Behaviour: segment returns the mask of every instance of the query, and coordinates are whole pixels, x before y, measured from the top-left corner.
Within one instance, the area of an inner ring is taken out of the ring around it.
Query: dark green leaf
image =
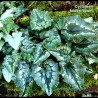
[[[12,31],[14,26],[14,22],[12,18],[13,17],[9,17],[7,18],[4,20],[3,20],[2,24],[3,22],[3,26],[2,31],[7,34],[11,33],[9,32]]]
[[[90,54],[85,56],[86,60],[90,63],[88,64],[98,63],[98,57],[91,53]]]
[[[1,51],[4,55],[6,55],[12,52],[13,48],[7,43],[5,43],[2,48]]]
[[[34,88],[34,81],[32,81],[26,85],[25,91],[23,95],[23,97],[27,97],[32,95]]]
[[[33,53],[34,50],[36,45],[35,44],[34,42],[30,40],[28,33],[24,32],[23,35],[24,33],[23,37],[24,39],[22,41],[22,46],[20,48],[22,52],[29,53]],[[24,34],[25,33],[27,34]]]
[[[96,38],[96,36],[94,32],[88,31],[83,30],[85,31],[80,30],[82,31],[72,31],[62,30],[61,33],[64,37],[66,41],[70,41],[75,43],[79,43],[85,39],[91,39]]]
[[[33,9],[32,13],[31,11],[30,21],[30,25],[33,31],[34,30],[41,30],[50,26],[51,26],[52,19],[48,16],[48,12],[46,11],[42,11],[35,9]]]
[[[71,57],[69,58],[64,61],[60,62],[59,64],[61,68],[61,74],[64,79],[64,83],[65,82],[69,84],[74,88],[76,89],[80,89],[82,85],[84,82],[84,77],[85,71],[86,69],[84,67],[82,62],[80,61],[81,57],[82,56],[78,57],[74,56],[77,58]],[[73,57],[75,54],[72,54]]]
[[[55,86],[56,88],[59,83],[59,79],[58,64],[57,63],[50,59],[50,60],[45,61],[42,65],[42,66],[37,65],[33,65],[32,68],[32,73],[33,77],[36,82],[36,84],[42,88],[42,90],[46,92],[49,97],[52,93],[54,91],[52,90]]]
[[[30,81],[29,72],[30,74],[29,68],[29,64],[28,64],[24,61],[19,61],[18,65],[17,63],[17,69],[16,67],[15,73],[12,78],[12,79],[18,88],[19,88],[20,92],[20,96],[22,96],[26,88],[26,83]]]
[[[4,77],[7,82],[10,82],[12,77],[14,73],[16,68],[16,64],[17,64],[20,58],[19,54],[17,52],[13,51],[12,55],[6,55],[6,58],[5,56],[2,66],[3,64],[2,72]]]
[[[58,33],[57,30],[53,29],[53,30],[51,30],[51,31],[46,33],[46,35],[45,36],[48,37],[48,38],[45,39],[43,42],[43,47],[49,50],[51,50],[51,49],[57,48],[58,46],[60,46],[61,43],[61,39]],[[51,34],[51,33],[53,33]],[[48,37],[49,36],[49,37]]]
[[[18,6],[15,10],[15,18],[17,18],[23,14],[23,13],[27,11],[27,9],[22,6],[24,5],[22,5]]]
[[[50,54],[47,50],[44,54],[43,52],[43,55],[38,58],[39,59],[35,61],[34,64],[40,63],[46,60],[50,55]]]
[[[97,53],[98,49],[97,46],[98,48],[98,42],[96,41],[88,41],[90,42],[87,41],[83,43],[81,43],[77,46],[75,47],[75,51],[79,53],[81,53],[85,55],[89,55],[91,53]]]
[[[65,58],[69,56],[68,55],[71,53],[71,48],[72,44],[70,43],[65,43],[67,44],[63,44],[61,45],[57,48],[49,50],[49,51],[51,54],[52,55],[58,60],[56,61],[64,61]]]

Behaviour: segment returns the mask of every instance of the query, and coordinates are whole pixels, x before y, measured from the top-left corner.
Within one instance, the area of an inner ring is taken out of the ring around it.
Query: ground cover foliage
[[[24,5],[18,6],[15,7],[15,2],[13,2],[11,8],[7,8],[5,9],[2,7],[0,19],[0,51],[1,55],[3,58],[0,62],[0,78],[4,77],[5,81],[9,83],[12,81],[14,82],[16,86],[19,90],[20,91],[19,96],[28,96],[32,93],[35,88],[35,82],[49,97],[62,81],[70,85],[73,90],[79,90],[83,89],[84,79],[84,75],[87,74],[93,73],[92,69],[89,67],[93,64],[98,63],[98,58],[97,54],[98,48],[98,22],[93,21],[92,17],[89,17],[84,19],[82,18],[78,15],[53,19],[48,15],[48,11],[44,11],[36,9],[33,9],[29,14],[30,19],[29,20],[29,25],[25,28],[20,27],[19,25],[15,23],[15,20],[25,12],[29,9],[24,8]]]

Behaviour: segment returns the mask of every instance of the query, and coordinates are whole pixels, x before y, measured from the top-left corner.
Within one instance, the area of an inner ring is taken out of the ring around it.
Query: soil
[[[98,96],[98,85],[94,85],[94,86],[88,88],[84,90],[78,91],[76,92],[76,96],[78,96],[82,97],[82,94],[91,94],[92,97],[94,97]]]
[[[18,92],[16,92],[12,90],[8,90],[4,85],[3,83],[1,86],[0,84],[0,97],[19,97],[19,96]]]

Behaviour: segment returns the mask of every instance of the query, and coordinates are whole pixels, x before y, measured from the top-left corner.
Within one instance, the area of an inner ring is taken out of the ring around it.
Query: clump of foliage
[[[1,78],[3,76],[5,80],[9,83],[9,82],[13,81],[19,90],[20,92],[20,96],[30,96],[30,93],[34,93],[33,92],[35,88],[35,82],[49,97],[53,92],[53,90],[57,88],[60,83],[60,81],[62,81],[70,85],[71,89],[75,90],[79,90],[83,89],[84,79],[84,75],[87,74],[94,72],[90,69],[90,65],[94,63],[98,63],[97,50],[98,52],[98,31],[97,33],[98,27],[98,22],[94,22],[92,18],[93,17],[91,17],[84,19],[77,15],[73,16],[51,19],[47,11],[43,11],[35,9],[32,10],[30,16],[30,23],[27,29],[21,29],[19,26],[15,24],[14,19],[17,17],[21,14],[17,15],[17,10],[16,9],[9,9],[4,12],[0,18],[0,48],[0,52],[3,54],[4,58],[0,65],[0,74]]]

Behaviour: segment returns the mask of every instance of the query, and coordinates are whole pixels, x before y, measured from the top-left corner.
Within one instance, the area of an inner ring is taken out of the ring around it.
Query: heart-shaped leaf
[[[8,34],[4,36],[5,41],[9,43],[12,47],[13,48],[16,50],[18,50],[22,40],[22,36],[21,38],[22,34],[22,32],[16,32],[15,34],[14,32],[12,36]]]
[[[58,68],[58,64],[52,60],[50,60],[52,59],[48,60],[42,64],[44,66],[34,65],[32,67],[32,75],[34,79],[35,80],[37,85],[39,85],[42,89],[42,90],[46,92],[49,97],[52,93],[53,91],[53,89],[55,86],[56,88],[59,83],[59,77]]]

